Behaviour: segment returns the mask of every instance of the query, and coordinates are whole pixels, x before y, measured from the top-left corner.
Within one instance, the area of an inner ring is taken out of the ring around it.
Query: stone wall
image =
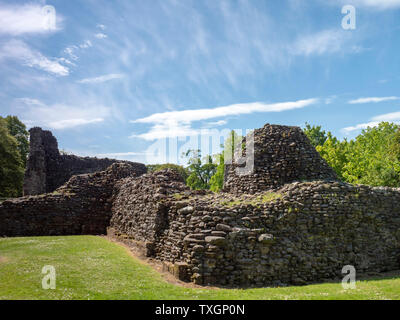
[[[130,241],[143,249],[144,253],[172,266],[171,270],[182,279],[204,285],[248,286],[267,286],[298,285],[343,277],[341,272],[344,265],[354,265],[359,274],[396,270],[400,269],[400,189],[372,188],[364,186],[352,186],[344,183],[319,181],[288,184],[278,191],[239,196],[226,193],[219,194],[190,192],[180,180],[168,171],[143,176],[137,179],[127,179],[115,196],[110,232],[125,241]]]
[[[249,174],[241,176],[237,174],[237,169],[242,166],[237,156],[234,159],[233,164],[226,166],[224,186],[226,191],[234,193],[253,193],[278,188],[287,183],[298,181],[303,181],[324,180],[333,181],[337,179],[336,175],[332,168],[328,165],[311,144],[309,140],[302,130],[298,127],[294,127],[266,124],[263,128],[254,130],[254,170]],[[243,140],[245,145],[246,139],[250,139],[249,136]],[[243,155],[247,154],[245,149]]]
[[[131,163],[115,163],[105,171],[75,176],[53,193],[7,201],[0,204],[0,236],[17,236],[103,234],[108,226],[109,234],[140,248],[144,254],[160,261],[180,279],[203,285],[242,286],[271,286],[296,285],[331,280],[342,276],[341,271],[345,265],[355,265],[358,275],[396,270],[400,269],[400,189],[354,186],[337,181],[334,172],[320,157],[299,128],[267,125],[255,132],[255,171],[247,176],[235,175],[236,162],[226,170],[225,193],[191,191],[184,183],[180,174],[170,169],[148,174],[144,165]],[[33,139],[29,173],[32,190],[45,190],[56,185],[51,182],[58,167],[58,162],[52,167],[52,159],[60,159],[56,141],[50,133],[35,129],[30,133],[39,137]],[[46,168],[42,172],[36,168]],[[62,181],[55,177],[53,181]]]
[[[64,185],[52,193],[36,196],[29,196],[13,200],[4,201],[0,206],[0,236],[14,237],[19,236],[42,236],[65,235],[96,234],[105,234],[110,221],[113,189],[118,181],[129,176],[140,176],[146,172],[146,168],[143,164],[115,163],[104,171],[91,174],[78,175],[73,177]]]
[[[72,155],[61,155],[59,151],[57,141],[50,131],[45,131],[38,127],[30,129],[30,150],[24,182],[24,195],[38,195],[52,192],[68,181],[72,176],[81,174],[98,172],[104,170],[114,163],[123,161],[108,159],[101,159],[86,157],[80,157]]]

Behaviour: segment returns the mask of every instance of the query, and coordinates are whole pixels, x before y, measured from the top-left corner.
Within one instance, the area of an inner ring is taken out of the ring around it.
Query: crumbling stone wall
[[[189,191],[179,179],[167,171],[143,176],[137,179],[127,179],[118,191],[112,208],[111,233],[142,248],[144,253],[173,266],[169,269],[182,279],[204,285],[251,286],[279,286],[293,284],[298,285],[343,277],[341,272],[344,265],[354,265],[358,274],[396,270],[400,268],[400,189],[363,187],[344,183],[319,181],[289,184],[276,192],[267,192],[251,195],[214,194],[210,193],[201,195]]]
[[[331,181],[337,180],[337,176],[333,170],[319,154],[311,144],[304,132],[298,127],[294,127],[266,124],[263,128],[254,130],[254,170],[249,174],[240,176],[237,172],[237,169],[243,166],[237,156],[234,159],[232,164],[226,166],[224,187],[227,192],[238,193],[255,193],[277,188],[291,182],[300,181],[326,180]],[[246,143],[246,139],[250,139],[249,134],[244,140],[244,146]],[[246,155],[246,150],[244,150],[242,155]]]
[[[116,163],[103,172],[75,176],[54,193],[6,201],[0,204],[0,236],[17,236],[103,234],[108,226],[109,234],[139,247],[148,256],[164,262],[167,268],[180,279],[204,285],[251,286],[269,286],[312,283],[342,277],[341,271],[344,265],[353,265],[359,274],[398,270],[400,266],[400,189],[354,186],[337,181],[334,173],[320,157],[299,128],[267,125],[255,132],[255,171],[248,176],[236,176],[234,170],[238,162],[227,168],[224,193],[189,190],[178,173],[170,169],[148,174],[143,164]],[[58,158],[53,135],[35,130],[31,134],[38,134],[42,142],[32,148],[31,167],[50,168],[48,158]],[[47,188],[49,176],[46,170],[30,170],[32,184]],[[53,151],[43,151],[43,143]]]
[[[225,192],[218,194],[208,192],[201,194],[188,190],[181,179],[170,171],[163,171],[134,179],[128,178],[116,191],[113,206],[110,233],[142,248],[145,254],[164,262],[178,278],[204,285],[257,286],[303,284],[341,277],[342,268],[346,265],[354,265],[358,273],[379,272],[400,269],[400,190],[396,189],[349,185],[338,181],[334,172],[319,155],[300,128],[268,125],[254,132],[255,163],[253,173],[240,177],[234,170],[240,166],[238,160],[226,168]]]
[[[0,204],[0,236],[12,237],[19,236],[51,236],[58,235],[105,234],[111,218],[112,195],[115,184],[121,179],[131,176],[140,176],[146,172],[146,168],[143,164],[125,163],[115,163],[104,171],[91,174],[78,175],[73,177],[64,185],[52,193],[36,196],[29,196],[18,199],[6,201]]]
[[[73,155],[61,155],[59,151],[57,141],[50,131],[45,131],[37,127],[30,130],[30,150],[24,182],[24,195],[38,195],[52,192],[68,181],[72,176],[81,174],[98,172],[104,170],[113,164],[120,161],[109,159],[101,159],[86,157],[80,157]]]

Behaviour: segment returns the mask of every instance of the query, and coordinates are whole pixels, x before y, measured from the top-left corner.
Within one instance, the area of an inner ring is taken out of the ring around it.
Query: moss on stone
[[[260,195],[252,197],[253,198],[237,198],[225,199],[221,201],[220,202],[221,205],[228,207],[233,207],[241,205],[251,205],[254,207],[260,208],[262,204],[268,203],[276,200],[282,198],[282,194],[274,192],[267,192]]]

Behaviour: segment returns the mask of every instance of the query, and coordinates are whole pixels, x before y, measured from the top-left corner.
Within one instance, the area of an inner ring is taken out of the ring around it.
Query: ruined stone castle
[[[263,128],[254,131],[254,157],[253,170],[247,175],[237,174],[242,164],[236,158],[226,169],[224,192],[191,191],[177,172],[170,169],[148,174],[143,164],[59,155],[56,139],[50,133],[36,128],[31,131],[31,149],[24,188],[26,197],[0,203],[0,236],[23,236],[101,234],[106,233],[140,249],[146,256],[161,261],[167,269],[180,279],[202,285],[239,286],[267,286],[298,285],[342,278],[342,267],[353,264],[359,274],[376,273],[400,269],[400,189],[355,186],[338,181],[334,172],[314,149],[300,128],[266,124]]]

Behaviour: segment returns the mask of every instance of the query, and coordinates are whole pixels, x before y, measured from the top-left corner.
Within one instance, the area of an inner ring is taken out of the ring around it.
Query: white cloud
[[[347,4],[351,4],[355,6],[356,7],[364,7],[376,9],[381,10],[393,9],[400,8],[400,0],[350,0],[352,1],[346,0],[340,0],[343,5]]]
[[[51,59],[46,57],[38,51],[30,48],[27,44],[20,40],[10,40],[3,45],[0,49],[0,59],[10,59],[18,61],[26,66],[37,68],[56,75],[63,76],[67,76],[69,73],[69,69],[61,64],[59,59]]]
[[[348,133],[359,130],[366,129],[369,127],[375,127],[379,125],[379,123],[383,122],[387,122],[400,123],[400,112],[392,112],[394,113],[389,113],[376,116],[372,118],[370,122],[360,124],[353,126],[347,127],[342,129],[343,132]]]
[[[108,74],[110,75],[105,75],[97,77],[92,78],[88,78],[77,81],[79,82],[77,83],[88,84],[100,83],[116,79],[120,79],[124,77],[124,75],[122,74]]]
[[[218,126],[222,126],[227,124],[227,121],[225,120],[220,120],[218,121],[213,122],[209,122],[208,121],[207,126],[212,127]]]
[[[68,55],[70,58],[71,59],[75,61],[79,59],[78,54],[77,56],[77,51],[84,50],[92,47],[93,45],[91,41],[89,40],[85,40],[84,42],[78,45],[73,45],[69,46],[64,49],[64,53]]]
[[[76,119],[71,119],[59,120],[51,122],[48,123],[48,126],[53,129],[64,129],[85,125],[90,124],[103,122],[104,118],[85,119],[81,118],[74,118]]]
[[[102,33],[99,33],[95,34],[95,37],[99,39],[104,39],[108,37],[106,34]]]
[[[377,121],[386,121],[384,122],[399,121],[400,119],[400,112],[392,112],[394,113],[389,113],[373,117],[372,120]]]
[[[132,157],[139,156],[144,156],[148,154],[149,153],[143,152],[121,152],[119,153],[111,153],[97,154],[97,157],[118,158]]]
[[[337,97],[338,96],[334,95],[332,96],[331,96],[325,99],[325,104],[330,105],[328,104],[332,104],[335,99],[337,99]]]
[[[371,122],[359,124],[355,126],[346,127],[341,130],[346,133],[350,133],[350,132],[359,130],[366,129],[369,127],[374,127],[378,126],[380,122],[378,121],[371,121]]]
[[[350,39],[350,34],[342,30],[336,30],[326,30],[313,34],[302,36],[297,39],[292,47],[291,46],[290,52],[295,55],[303,55],[307,56],[314,55],[320,55],[328,53],[334,53],[341,52],[345,49],[354,52],[360,51],[360,48],[356,46],[347,46],[347,44]]]
[[[75,53],[75,51],[79,48],[76,46],[70,46],[64,49],[64,53],[68,55],[72,60],[76,60],[75,61],[79,59],[79,58]]]
[[[44,33],[53,32],[59,30],[60,28],[61,17],[56,14],[54,24],[50,23],[49,18],[43,10],[43,6],[37,4],[15,5],[4,5],[0,4],[0,34],[17,35],[33,33]]]
[[[400,98],[395,96],[392,96],[388,97],[372,97],[360,98],[353,100],[348,101],[349,104],[358,104],[373,103],[377,103],[381,102],[390,101],[399,100]]]
[[[96,27],[102,30],[105,30],[106,28],[106,26],[102,24],[97,24],[97,26]]]
[[[25,105],[32,106],[44,106],[44,104],[40,101],[36,99],[28,98],[17,98],[16,101]]]
[[[209,109],[200,109],[177,111],[158,113],[152,115],[144,118],[131,121],[133,123],[141,123],[152,124],[152,128],[146,133],[131,136],[134,137],[138,137],[147,140],[153,140],[168,137],[180,137],[191,136],[199,134],[199,130],[191,128],[191,124],[192,122],[205,120],[235,115],[248,114],[259,112],[280,112],[303,108],[315,104],[320,100],[316,99],[308,99],[299,101],[268,104],[259,102],[251,103],[237,104]]]
[[[86,40],[86,41],[78,46],[82,49],[86,49],[92,47],[92,42],[90,40]]]
[[[102,106],[72,106],[61,104],[57,104],[49,106],[35,99],[25,98],[16,100],[24,105],[24,109],[19,116],[21,117],[28,126],[40,126],[52,129],[66,129],[91,124],[104,122],[106,118],[110,117],[111,112],[109,108]]]

